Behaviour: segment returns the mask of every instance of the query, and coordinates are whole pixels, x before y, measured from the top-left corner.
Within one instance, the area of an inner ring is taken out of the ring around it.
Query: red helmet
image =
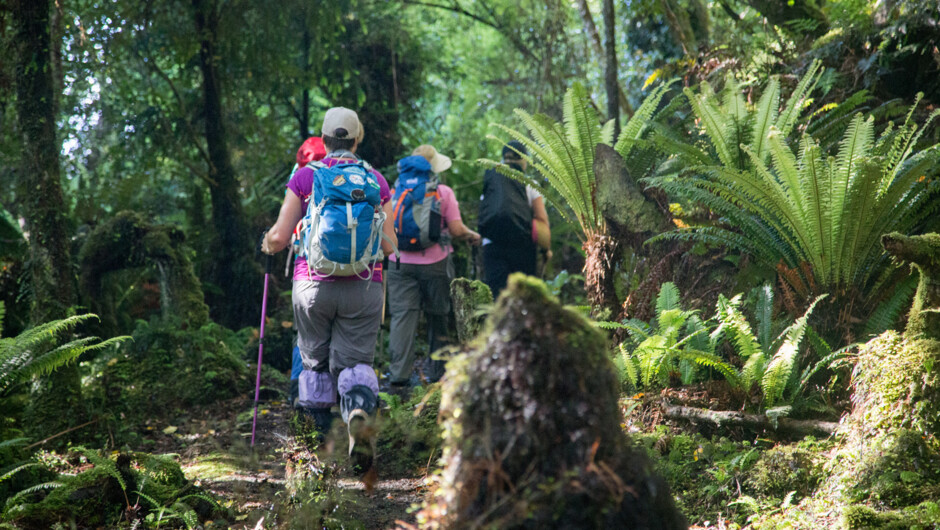
[[[303,167],[313,161],[318,161],[324,158],[327,153],[321,137],[310,137],[302,144],[297,153],[296,157],[296,161],[299,167]]]

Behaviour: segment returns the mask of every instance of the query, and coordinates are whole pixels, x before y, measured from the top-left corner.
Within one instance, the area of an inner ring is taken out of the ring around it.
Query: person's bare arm
[[[539,246],[546,250],[551,250],[551,236],[548,215],[544,203],[544,198],[538,197],[532,202],[533,218],[534,228],[536,232],[536,241]]]
[[[475,246],[481,244],[481,237],[479,233],[470,229],[459,219],[454,219],[447,222],[448,231],[454,239],[466,239],[470,244]]]
[[[289,245],[294,228],[301,219],[303,215],[302,206],[302,201],[291,189],[287,192],[276,222],[267,232],[262,243],[262,251],[268,254],[274,254],[281,251]]]
[[[383,233],[392,241],[396,241],[397,237],[394,231],[393,214],[393,208],[390,200],[383,205],[382,209],[386,216],[386,220],[383,226]],[[395,247],[384,238],[383,237],[381,244],[382,251],[387,256],[393,254]]]

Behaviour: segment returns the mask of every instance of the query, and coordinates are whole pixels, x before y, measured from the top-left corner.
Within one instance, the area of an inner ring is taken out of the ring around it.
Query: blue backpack
[[[421,251],[437,243],[443,244],[441,204],[438,189],[438,181],[432,176],[430,163],[423,156],[409,156],[398,162],[399,176],[396,182],[393,199],[395,204],[393,217],[394,227],[397,237],[397,249],[409,251]]]
[[[386,217],[381,208],[380,185],[375,176],[370,173],[370,167],[363,161],[342,163],[329,167],[321,162],[312,162],[306,166],[314,170],[312,191],[306,214],[302,220],[300,230],[301,256],[305,257],[311,270],[322,276],[356,276],[368,280],[375,262],[382,260],[384,255],[381,249],[382,229]]]

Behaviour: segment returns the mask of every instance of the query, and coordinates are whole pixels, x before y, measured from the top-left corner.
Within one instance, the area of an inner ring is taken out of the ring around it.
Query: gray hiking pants
[[[344,369],[354,367],[359,364],[372,365],[381,317],[382,303],[382,285],[376,282],[351,280],[347,281],[293,281],[293,300],[295,323],[298,330],[298,344],[305,369],[323,372],[327,366],[335,378]]]
[[[429,331],[429,347],[432,352],[448,343],[448,317],[451,305],[449,289],[451,280],[454,274],[452,261],[449,257],[436,263],[424,265],[411,264],[391,265],[386,272],[388,276],[388,301],[391,318],[389,343],[390,361],[390,376],[392,383],[406,382],[410,379],[415,363],[414,345],[420,313],[423,308],[426,315]],[[439,379],[443,374],[442,362],[429,364],[434,368],[427,376],[432,380]]]

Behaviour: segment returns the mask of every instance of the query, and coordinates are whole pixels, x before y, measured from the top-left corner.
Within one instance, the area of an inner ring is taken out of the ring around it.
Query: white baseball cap
[[[350,109],[343,107],[335,107],[329,109],[325,114],[321,133],[326,136],[330,136],[337,139],[354,139],[359,137],[361,130],[360,123],[356,112]]]

